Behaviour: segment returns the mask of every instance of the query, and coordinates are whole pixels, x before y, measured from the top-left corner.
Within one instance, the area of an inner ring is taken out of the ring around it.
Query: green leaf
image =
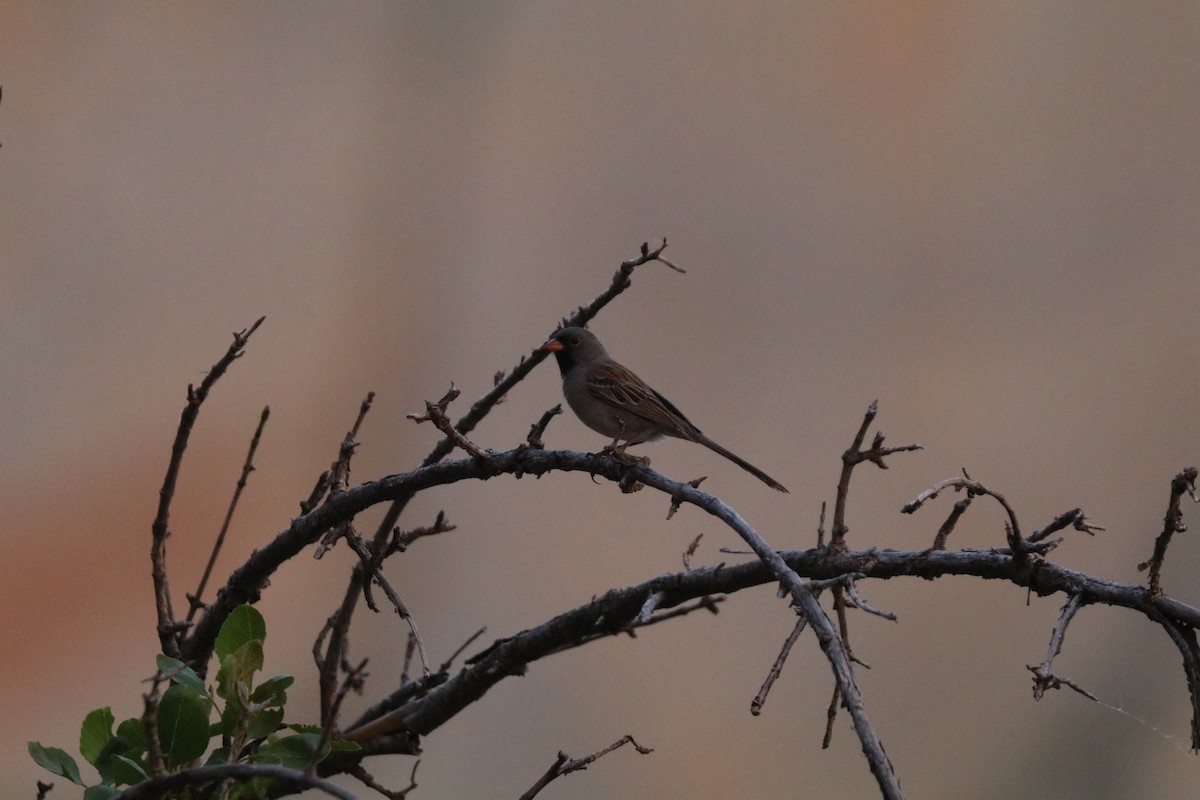
[[[250,739],[262,739],[269,736],[279,729],[284,715],[283,709],[263,709],[252,716],[247,727],[246,735]]]
[[[217,677],[217,694],[228,703],[237,701],[236,688],[240,683],[244,689],[243,698],[248,699],[254,673],[261,669],[264,661],[263,644],[261,640],[251,640],[221,659],[221,665]]]
[[[192,668],[177,659],[159,653],[156,657],[156,667],[173,682],[187,685],[202,694],[206,693],[206,688],[203,681]]]
[[[77,764],[73,758],[62,749],[54,747],[46,747],[35,741],[30,741],[27,746],[30,755],[36,763],[56,775],[66,778],[76,784],[83,786]]]
[[[241,605],[233,610],[222,626],[215,642],[215,652],[219,659],[223,659],[247,643],[254,640],[264,641],[266,634],[265,623],[260,613],[250,605]]]
[[[149,746],[149,741],[143,721],[139,718],[130,718],[121,722],[117,728],[117,737],[125,740],[137,746],[140,752],[145,752]]]
[[[114,760],[114,777],[117,785],[133,785],[150,778],[142,764],[124,755],[115,755]]]
[[[175,684],[164,692],[158,708],[158,728],[164,757],[169,767],[174,768],[187,763],[203,755],[207,747],[209,739],[209,716],[210,704],[208,699],[183,684]]]
[[[269,706],[282,706],[286,704],[286,689],[294,683],[294,677],[290,675],[278,675],[265,681],[256,688],[250,697],[251,702]]]
[[[101,753],[106,745],[113,737],[112,729],[115,719],[110,707],[104,707],[91,712],[86,716],[81,729],[79,748],[82,756],[92,765],[96,765]]]
[[[104,782],[113,785],[133,784],[145,779],[146,775],[142,767],[138,762],[146,752],[148,743],[143,723],[138,719],[127,719],[118,726],[117,734],[107,742],[94,763],[99,771]],[[131,762],[135,766],[132,771],[129,766]]]
[[[286,736],[263,745],[252,760],[258,763],[276,764],[296,769],[304,769],[310,764],[320,760],[328,751],[327,747],[319,758],[314,758],[321,735],[304,733]]]
[[[120,795],[123,792],[115,787],[101,784],[86,788],[83,794],[83,800],[112,800]]]
[[[334,752],[354,752],[363,749],[359,743],[346,739],[337,739],[330,742],[330,749]]]

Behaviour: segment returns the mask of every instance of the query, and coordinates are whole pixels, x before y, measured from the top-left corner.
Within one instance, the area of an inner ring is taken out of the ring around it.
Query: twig
[[[846,592],[849,595],[854,606],[865,612],[894,622],[897,621],[897,617],[894,613],[877,609],[864,601],[858,593],[856,583],[857,578],[863,577],[859,574],[848,574],[843,576],[843,585]]]
[[[1198,476],[1198,470],[1194,467],[1188,467],[1172,478],[1170,498],[1162,531],[1156,539],[1152,558],[1138,565],[1139,572],[1150,568],[1147,592],[1153,600],[1161,595],[1160,577],[1161,571],[1170,539],[1174,533],[1185,531],[1187,527],[1183,524],[1180,503],[1182,495],[1187,492],[1194,501],[1200,502],[1197,497],[1195,484]]]
[[[186,619],[190,624],[196,612],[203,604],[203,594],[231,523],[233,515],[250,474],[254,469],[253,460],[264,428],[270,413],[269,407],[264,407],[254,433],[238,480],[219,533],[195,593],[190,599],[190,608]]]
[[[416,649],[416,642],[411,630],[406,638],[405,652],[402,664],[400,679],[400,685],[403,686],[411,681],[411,668]]]
[[[172,447],[172,453],[159,495],[158,507],[152,525],[152,572],[155,594],[158,633],[163,653],[176,658],[180,651],[179,628],[173,613],[166,564],[166,540],[169,535],[170,510],[185,450],[201,406],[216,382],[234,361],[241,357],[248,340],[266,318],[261,316],[251,327],[234,333],[232,343],[224,355],[214,364],[198,387],[189,384],[187,391],[187,402],[182,412]]]
[[[350,463],[358,445],[357,437],[365,417],[372,405],[375,395],[374,391],[369,391],[364,399],[360,404],[360,408],[352,427],[345,436],[339,448],[338,456],[331,466],[328,479],[328,490],[331,495],[345,491],[349,487]]]
[[[461,394],[452,382],[450,389],[437,403],[426,401],[426,410],[425,414],[409,413],[406,417],[418,423],[430,421],[456,445],[478,460],[487,460],[489,453],[473,443],[453,425],[446,413],[449,404]]]
[[[318,477],[308,497],[300,502],[301,513],[306,514],[313,510],[320,502],[329,488],[330,475],[329,471],[324,471]]]
[[[565,752],[560,751],[555,761],[542,777],[527,791],[522,795],[520,800],[531,800],[552,781],[571,772],[586,769],[591,763],[626,744],[631,744],[641,754],[646,755],[654,751],[650,748],[639,745],[631,735],[626,735],[607,747],[588,756],[578,759],[570,759]]]
[[[700,598],[692,605],[679,605],[668,611],[663,611],[644,621],[636,619],[633,624],[628,627],[626,631],[631,631],[687,615],[699,610],[706,610],[715,615],[719,613],[718,604],[723,602],[727,599],[722,596],[705,596]]]
[[[384,575],[381,568],[374,565],[372,556],[368,548],[356,535],[347,539],[365,567],[371,572],[372,580],[380,586],[398,614],[408,626],[422,665],[423,674],[429,674],[429,668],[425,649],[413,616],[403,600]]]
[[[894,448],[883,448],[884,437],[882,433],[877,432],[869,450],[863,450],[862,446],[866,433],[878,410],[877,399],[869,405],[862,422],[850,446],[842,455],[842,468],[837,487],[830,541],[830,547],[836,550],[845,549],[845,536],[849,529],[846,523],[846,508],[851,476],[855,466],[864,461],[869,461],[882,469],[888,468],[883,458],[897,452],[908,452],[922,449],[920,445],[913,444]]]
[[[965,496],[954,504],[950,513],[938,531],[931,549],[936,550],[945,550],[948,538],[961,517],[973,502],[974,495],[968,492]]]
[[[538,449],[543,449],[545,445],[541,438],[553,417],[562,413],[562,408],[561,404],[557,404],[545,412],[538,421],[531,426],[526,441],[529,446]]]
[[[703,533],[699,533],[693,540],[686,549],[683,554],[682,559],[685,572],[691,571],[691,558],[696,552],[703,537]]]
[[[802,615],[798,613],[796,622],[791,632],[786,639],[767,676],[759,691],[752,701],[750,709],[752,715],[756,716],[760,715],[768,695],[775,682],[780,675],[783,667],[794,645],[807,624],[807,619]]]
[[[666,591],[659,591],[653,593],[648,597],[640,610],[635,622],[644,625],[650,620],[654,612],[658,606],[666,597]]]
[[[1055,533],[1069,526],[1076,530],[1086,533],[1092,537],[1097,532],[1102,532],[1106,530],[1103,526],[1093,524],[1088,521],[1081,509],[1076,508],[1059,515],[1044,528],[1031,534],[1026,541],[1030,543],[1036,543]]]
[[[409,785],[402,790],[390,790],[383,786],[369,773],[359,765],[355,765],[346,771],[368,787],[374,790],[390,800],[404,800],[410,792],[419,787],[414,777],[421,760],[417,759],[414,763],[410,774]]]
[[[1009,517],[1005,527],[1006,537],[1014,558],[1024,561],[1032,551],[1025,540],[1021,537],[1019,523],[1012,507],[1003,495],[964,475],[964,477],[946,479],[925,490],[901,509],[902,513],[912,514],[926,503],[934,499],[946,488],[952,488],[956,491],[966,490],[969,497],[981,495],[992,496],[1001,506]],[[952,515],[953,521],[958,519]],[[946,521],[952,526],[951,520]]]
[[[441,665],[439,669],[440,672],[447,672],[455,660],[476,640],[486,632],[487,628],[485,626],[480,628],[464,641]]]
[[[405,552],[410,545],[418,539],[456,530],[457,526],[447,520],[444,511],[439,511],[432,526],[419,527],[408,531],[394,530],[390,541],[385,552],[385,557],[397,553]]]
[[[1035,700],[1040,700],[1048,688],[1057,688],[1056,683],[1062,680],[1053,676],[1051,669],[1054,658],[1061,652],[1066,630],[1072,619],[1082,605],[1082,596],[1078,594],[1072,594],[1063,606],[1058,620],[1052,632],[1047,650],[1046,658],[1038,668],[1028,667],[1035,674],[1033,693]]]

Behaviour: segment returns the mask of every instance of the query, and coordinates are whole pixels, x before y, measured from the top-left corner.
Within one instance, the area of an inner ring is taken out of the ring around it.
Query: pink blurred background
[[[1007,495],[1030,530],[1076,505],[1109,530],[1094,539],[1071,533],[1052,561],[1132,583],[1161,523],[1170,477],[1198,460],[1194,400],[1200,235],[1200,9],[1191,4],[993,3],[738,4],[737,9],[667,2],[584,4],[4,4],[0,11],[0,499],[6,511],[0,532],[0,792],[30,798],[42,773],[24,753],[28,738],[77,751],[78,722],[96,705],[133,716],[156,652],[148,552],[150,523],[184,393],[227,347],[230,331],[268,319],[201,413],[175,502],[169,553],[177,607],[195,585],[262,406],[273,409],[246,496],[218,568],[218,580],[285,525],[335,451],[366,391],[378,392],[353,469],[356,481],[413,468],[437,437],[403,418],[457,382],[465,405],[548,334],[561,316],[602,291],[617,263],[665,235],[685,276],[651,264],[593,326],[615,354],[675,401],[703,430],[790,486],[782,497],[704,449],[677,441],[649,447],[656,468],[684,479],[700,475],[778,547],[812,546],[820,503],[832,499],[841,454],[872,399],[889,440],[928,448],[856,474],[849,517],[853,547],[925,548],[952,500],[908,518],[897,510],[919,490],[962,469]],[[1071,627],[1057,670],[1100,695],[1105,706],[1060,691],[1035,704],[1025,665],[1040,662],[1062,598],[1031,599],[1013,585],[949,578],[864,584],[866,599],[899,615],[899,625],[857,614],[852,631],[867,708],[911,797],[1195,797],[1200,780],[1188,746],[1189,705],[1178,654],[1161,632],[1133,614],[1088,607]],[[655,753],[618,752],[545,790],[544,797],[871,797],[875,789],[845,714],[831,750],[818,749],[832,678],[810,634],[801,639],[761,718],[747,710],[793,620],[767,586],[691,618],[539,662],[426,740],[416,797],[519,797],[562,750],[581,757],[630,732]],[[490,642],[617,587],[679,569],[682,550],[702,531],[697,563],[718,563],[734,535],[693,509],[664,522],[666,502],[649,492],[628,497],[577,474],[442,488],[415,501],[403,524],[427,524],[442,507],[459,530],[418,544],[388,571],[418,619],[435,663],[483,624]],[[315,719],[311,640],[338,600],[352,561],[342,547],[317,562],[304,555],[275,577],[266,597],[268,673],[294,672],[293,717]],[[547,362],[473,436],[484,447],[509,448],[560,395],[556,368]],[[371,696],[395,684],[405,631],[395,616],[361,614],[352,633],[352,656],[371,656]],[[1189,533],[1173,543],[1164,580],[1169,594],[1200,603],[1196,540]],[[980,502],[950,540],[957,547],[1001,544],[1001,513]],[[603,441],[566,416],[550,425],[549,446],[594,451]],[[404,786],[412,760],[398,757],[369,767],[382,782]],[[77,797],[61,779],[52,797]]]

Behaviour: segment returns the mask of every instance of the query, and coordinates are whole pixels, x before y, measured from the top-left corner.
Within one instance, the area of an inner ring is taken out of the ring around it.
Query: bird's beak
[[[551,339],[544,344],[540,349],[545,351],[554,352],[558,352],[564,349],[562,342],[556,339]]]

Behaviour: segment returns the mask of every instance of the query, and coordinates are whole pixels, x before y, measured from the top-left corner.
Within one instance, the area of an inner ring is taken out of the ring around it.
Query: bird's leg
[[[602,452],[608,454],[615,459],[625,463],[640,466],[648,466],[650,462],[649,458],[644,456],[637,456],[626,452],[627,447],[632,443],[625,437],[625,430],[626,426],[624,421],[618,417],[617,421],[620,427],[618,433],[610,444],[605,447]]]

